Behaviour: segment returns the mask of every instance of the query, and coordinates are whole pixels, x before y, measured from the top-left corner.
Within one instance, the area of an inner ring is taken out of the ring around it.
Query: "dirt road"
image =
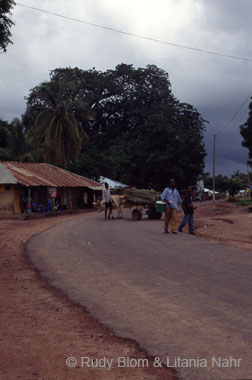
[[[170,363],[175,363],[174,358],[202,359],[205,368],[178,368],[179,375],[185,380],[225,379],[252,378],[251,346],[252,342],[251,323],[252,305],[251,301],[252,287],[251,281],[252,257],[250,252],[226,246],[185,234],[167,235],[163,233],[160,221],[144,220],[140,222],[134,222],[129,219],[104,221],[101,215],[94,214],[87,217],[64,222],[33,238],[28,245],[29,255],[35,265],[54,287],[60,288],[72,300],[86,306],[96,318],[106,325],[112,328],[117,335],[135,339],[154,356],[159,356],[165,361],[170,357]],[[227,362],[231,357],[235,359],[237,367],[227,368]],[[78,355],[78,351],[72,350],[72,353]],[[213,363],[213,357],[219,364]]]
[[[137,358],[146,358],[145,352],[141,351],[136,344],[124,341],[111,335],[110,331],[104,328],[92,318],[81,306],[75,305],[60,292],[49,286],[36,272],[25,255],[25,243],[34,234],[42,231],[49,227],[65,220],[72,220],[76,217],[65,216],[51,219],[42,219],[30,221],[6,220],[0,220],[0,263],[1,267],[0,286],[1,307],[0,320],[1,357],[0,366],[0,380],[115,380],[119,379],[148,380],[173,380],[173,372],[164,369],[142,368],[118,368],[114,366],[109,372],[104,368],[82,369],[79,362],[75,368],[66,367],[66,357],[75,356],[105,357],[116,360],[118,356]]]

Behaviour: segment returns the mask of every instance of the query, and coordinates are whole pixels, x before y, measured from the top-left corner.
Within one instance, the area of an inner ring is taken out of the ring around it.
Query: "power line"
[[[221,130],[216,133],[216,137],[217,136],[227,128],[240,112],[245,105],[252,94],[252,92],[250,92],[246,98],[241,104],[237,110],[231,118],[224,126]],[[218,139],[218,144],[221,145],[222,153],[228,160],[232,159],[233,161],[233,154],[227,149],[226,148],[224,149],[220,139]]]
[[[221,130],[216,133],[216,135],[218,135],[226,129],[236,117],[245,105],[250,97],[251,97],[252,93],[252,91],[251,91],[246,98],[242,103],[234,114],[231,118],[224,126]]]
[[[60,14],[48,11],[34,7],[26,5],[16,2],[16,6],[17,5],[37,11],[41,12],[58,17],[92,26],[94,27],[103,29],[122,34],[127,35],[133,37],[140,38],[146,40],[176,47],[194,51],[223,57],[233,59],[244,61],[252,62],[252,59],[248,58],[240,57],[212,51],[187,46],[161,40],[128,32],[105,26],[74,18]]]
[[[214,139],[215,139],[217,135],[218,135],[227,128],[240,112],[247,102],[250,97],[251,97],[252,93],[251,91],[246,98],[241,104],[237,110],[231,118],[218,133],[214,134]],[[222,154],[224,154],[224,157],[229,160],[234,160],[233,155],[229,150],[225,149],[223,149],[223,146],[220,139],[218,139],[218,143],[220,144],[222,150]]]

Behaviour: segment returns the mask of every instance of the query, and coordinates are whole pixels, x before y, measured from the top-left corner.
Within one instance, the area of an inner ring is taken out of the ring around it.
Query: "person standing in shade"
[[[112,204],[112,200],[110,190],[108,184],[109,183],[105,183],[105,189],[103,191],[103,200],[105,204],[105,219],[107,219],[107,213],[109,209],[108,219],[110,219],[111,213],[112,213],[112,209],[113,205]]]
[[[166,207],[165,216],[164,229],[165,233],[169,233],[168,229],[170,224],[171,231],[173,234],[177,234],[177,216],[178,204],[182,204],[182,200],[178,191],[176,188],[174,179],[170,179],[170,186],[164,189],[161,195],[161,199],[165,202],[166,202]]]
[[[195,208],[192,203],[192,188],[193,187],[189,186],[185,195],[184,201],[183,203],[184,213],[184,217],[180,225],[178,230],[179,232],[183,232],[183,228],[188,222],[189,226],[189,234],[195,235],[194,230],[194,210]]]

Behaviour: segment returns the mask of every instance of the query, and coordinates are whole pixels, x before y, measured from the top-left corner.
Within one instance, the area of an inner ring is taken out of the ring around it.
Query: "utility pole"
[[[216,140],[216,136],[214,133],[213,149],[213,204],[215,208],[215,154]]]
[[[249,167],[251,166],[252,162],[252,161],[247,161],[247,166],[248,180],[248,184],[250,184],[250,176]]]
[[[250,161],[247,161],[247,166],[248,180],[248,184],[249,186],[250,184],[250,170],[249,169],[252,164],[252,163],[251,159]],[[249,197],[251,197],[251,190],[250,185],[249,188]]]

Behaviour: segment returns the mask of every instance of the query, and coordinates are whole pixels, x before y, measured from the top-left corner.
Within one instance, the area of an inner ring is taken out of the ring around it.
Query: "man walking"
[[[189,186],[185,195],[184,204],[184,217],[179,227],[179,232],[183,232],[183,228],[187,223],[188,221],[189,227],[189,234],[195,235],[194,230],[194,210],[195,208],[192,203],[192,188],[193,187]]]
[[[166,202],[166,207],[165,216],[164,229],[165,233],[169,233],[168,229],[170,224],[172,234],[177,234],[177,214],[178,204],[181,204],[182,202],[180,195],[178,191],[175,186],[175,180],[171,178],[170,182],[170,186],[164,189],[164,190],[161,195],[161,199],[165,202]]]
[[[112,204],[112,200],[110,190],[108,186],[108,183],[105,183],[105,189],[103,191],[103,200],[105,204],[105,219],[107,219],[107,213],[109,209],[108,219],[110,219],[111,213],[112,213],[112,209],[113,205]]]

